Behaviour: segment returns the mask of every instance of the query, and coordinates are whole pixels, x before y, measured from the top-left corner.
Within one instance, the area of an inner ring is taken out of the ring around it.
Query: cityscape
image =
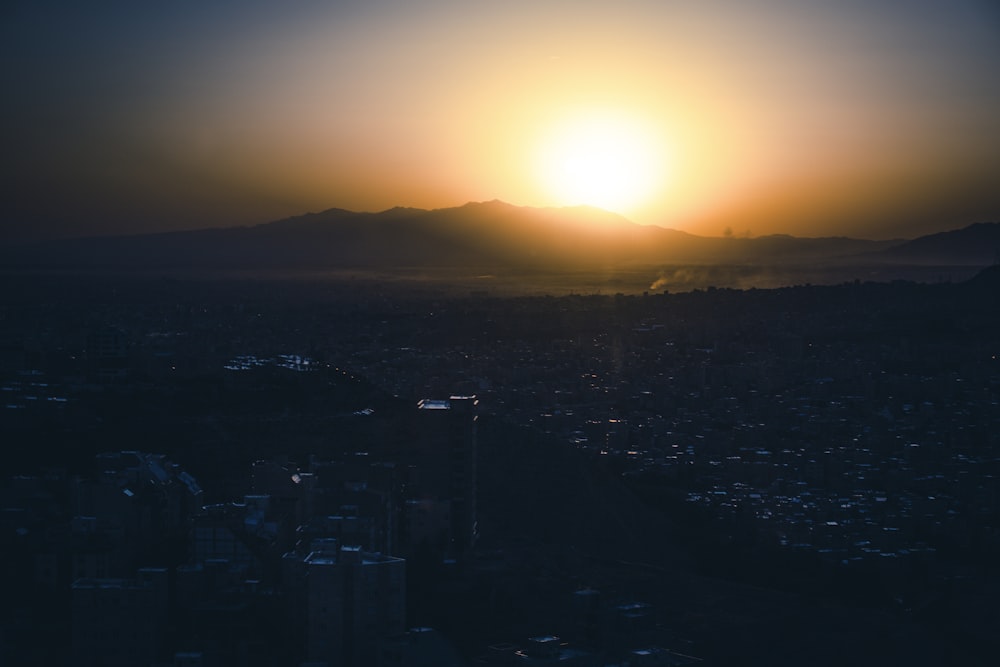
[[[654,665],[939,663],[987,664],[996,647],[1000,406],[995,265],[960,283],[860,282],[767,289],[502,297],[409,284],[186,279],[157,276],[11,276],[2,319],[3,541],[5,588],[0,655],[10,664],[157,665]]]
[[[1000,649],[1000,332],[1000,11],[992,1],[917,2],[460,0],[105,2],[13,1],[1,14],[0,252],[0,664],[22,667],[845,667],[995,666]]]

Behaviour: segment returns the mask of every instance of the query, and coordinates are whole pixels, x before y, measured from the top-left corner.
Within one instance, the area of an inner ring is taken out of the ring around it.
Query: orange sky
[[[80,9],[67,2],[22,3],[3,20],[5,88],[13,100],[6,111],[3,219],[6,238],[148,231],[261,222],[331,207],[378,211],[395,205],[435,208],[497,198],[519,205],[575,205],[576,192],[554,189],[538,155],[573,118],[595,113],[626,120],[651,148],[650,185],[617,210],[633,220],[710,235],[734,233],[905,237],[1000,218],[1000,13],[990,1],[822,2],[815,0],[548,2],[368,1],[221,2],[209,7],[187,0],[153,10],[118,1]]]

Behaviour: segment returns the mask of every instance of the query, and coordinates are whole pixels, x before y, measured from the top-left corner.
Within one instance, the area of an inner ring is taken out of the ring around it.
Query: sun
[[[540,143],[536,164],[538,180],[550,198],[561,205],[591,205],[626,215],[647,203],[664,186],[666,171],[664,147],[654,126],[626,113],[601,111],[575,114],[562,119],[547,131]]]

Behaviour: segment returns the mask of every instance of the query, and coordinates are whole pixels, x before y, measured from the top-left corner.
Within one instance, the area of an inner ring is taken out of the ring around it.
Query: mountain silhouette
[[[899,244],[881,251],[878,256],[884,260],[918,263],[990,265],[1000,260],[1000,222],[976,223],[961,229],[932,234]]]
[[[995,297],[1000,293],[1000,263],[996,263],[984,269],[965,282],[968,287],[984,296]]]
[[[617,214],[590,207],[543,208],[519,207],[496,200],[433,210],[397,207],[373,214],[335,208],[254,226],[125,236],[66,239],[8,248],[0,254],[0,265],[10,268],[55,269],[224,269],[271,270],[351,269],[389,271],[410,268],[477,268],[567,270],[636,265],[690,264],[777,265],[873,261],[987,265],[1000,245],[1000,223],[981,224],[907,241],[872,241],[840,237],[810,238],[776,235],[751,238],[705,237],[663,227],[638,225]]]

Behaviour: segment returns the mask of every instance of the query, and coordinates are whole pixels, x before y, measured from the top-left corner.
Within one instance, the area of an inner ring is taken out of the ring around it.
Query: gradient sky
[[[619,211],[633,220],[709,235],[787,233],[804,236],[908,237],[1000,218],[1000,7],[995,0],[701,0],[697,2],[545,0],[285,0],[178,0],[166,3],[15,1],[0,9],[3,100],[3,194],[0,213],[3,239],[148,231],[256,223],[332,207],[376,211],[399,205],[436,209],[496,198],[518,205],[573,205],[553,195],[538,174],[538,149],[573,116],[596,110],[634,120],[662,159],[654,187],[644,204]]]

